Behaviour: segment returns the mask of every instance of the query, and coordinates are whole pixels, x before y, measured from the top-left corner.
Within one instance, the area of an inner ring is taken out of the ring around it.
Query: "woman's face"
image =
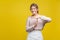
[[[31,9],[31,11],[33,15],[36,14],[37,14],[38,9],[34,6],[32,6]]]

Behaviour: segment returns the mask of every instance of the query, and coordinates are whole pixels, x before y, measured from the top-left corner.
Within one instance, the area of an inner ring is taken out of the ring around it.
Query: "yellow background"
[[[31,15],[31,13],[29,9],[31,4],[34,3],[38,4],[39,8],[39,14],[51,17],[52,18],[52,22],[46,24],[43,30],[42,29],[43,36],[45,40],[60,40],[60,24],[59,26],[60,22],[60,17],[59,19],[60,15],[60,1],[58,0],[0,0],[0,40],[26,40],[27,34],[27,33],[25,29],[26,21],[27,17]]]

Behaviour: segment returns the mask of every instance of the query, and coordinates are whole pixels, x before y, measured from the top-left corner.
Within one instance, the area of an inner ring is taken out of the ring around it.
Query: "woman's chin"
[[[32,14],[35,15],[35,13]]]
[[[32,12],[32,14],[37,14],[34,12]]]

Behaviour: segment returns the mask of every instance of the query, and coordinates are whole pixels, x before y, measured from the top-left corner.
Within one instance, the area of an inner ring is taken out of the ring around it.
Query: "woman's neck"
[[[39,14],[37,13],[36,13],[31,16],[37,16]]]
[[[35,17],[39,17],[39,16],[38,12],[37,14],[32,15],[32,17],[37,18]]]
[[[33,16],[38,16],[39,14],[38,13]]]
[[[33,15],[36,16],[38,16],[38,14]]]

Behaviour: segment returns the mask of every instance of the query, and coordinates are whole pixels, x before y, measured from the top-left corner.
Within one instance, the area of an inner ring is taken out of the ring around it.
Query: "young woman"
[[[44,40],[43,37],[41,30],[42,30],[45,24],[51,21],[51,18],[41,15],[39,15],[38,6],[37,4],[33,3],[32,5],[31,3],[30,9],[32,13],[32,15],[27,18],[26,25],[26,32],[28,32],[27,40]]]

